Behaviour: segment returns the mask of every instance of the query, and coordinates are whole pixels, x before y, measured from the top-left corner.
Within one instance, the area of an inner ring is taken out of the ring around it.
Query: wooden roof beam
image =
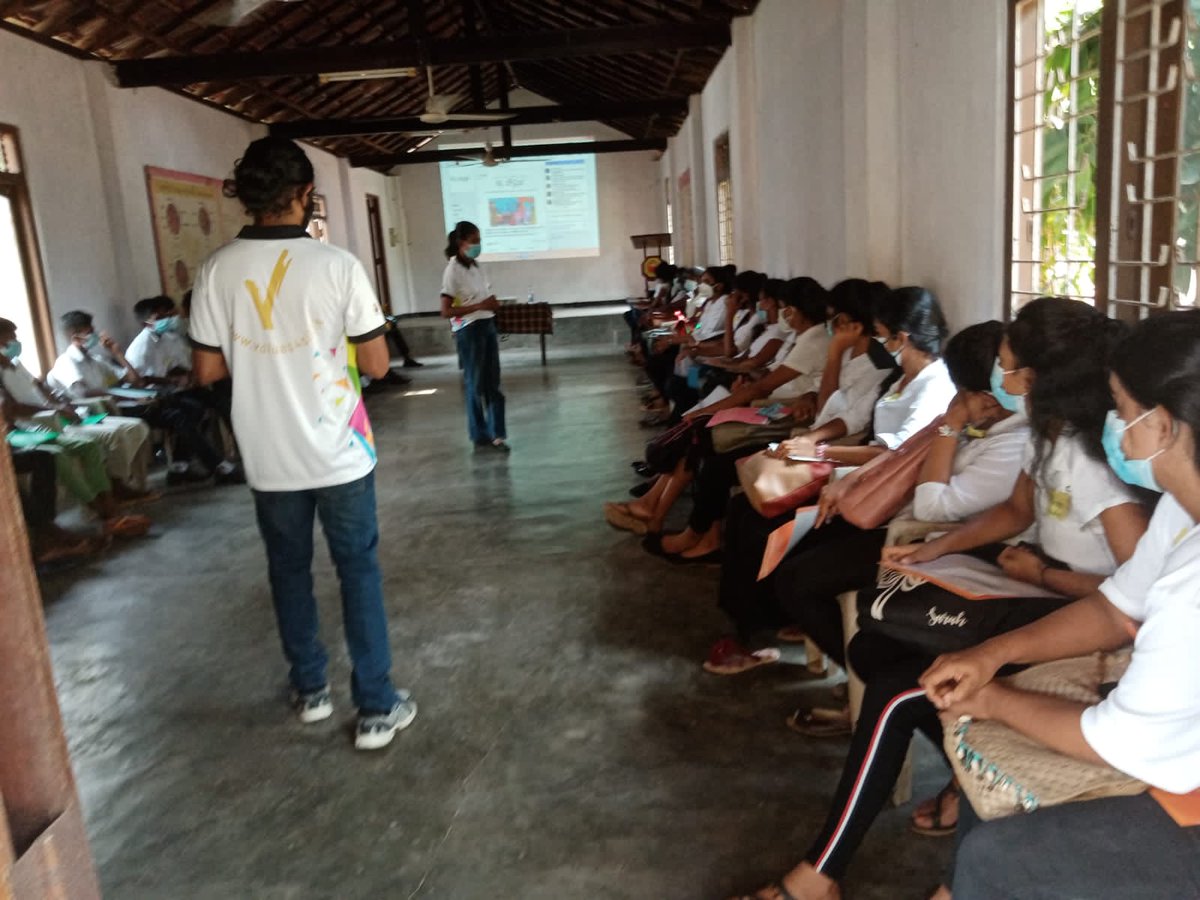
[[[730,44],[730,29],[728,23],[673,24],[489,35],[485,37],[398,41],[354,46],[309,48],[118,61],[115,65],[118,82],[123,87],[178,85],[209,81],[240,80],[316,74],[339,71],[357,71],[423,65],[461,65],[522,60],[559,59],[705,47],[724,47]]]
[[[623,152],[654,150],[665,150],[667,146],[666,138],[646,140],[624,140],[559,143],[536,145],[517,145],[507,151],[507,157],[503,157],[500,152],[495,152],[497,158],[512,158]],[[350,165],[354,167],[385,168],[401,165],[458,160],[472,150],[465,148],[454,150],[402,153],[392,155],[350,156]]]
[[[513,118],[493,124],[515,126],[561,122],[601,121],[619,118],[639,118],[644,116],[686,114],[689,102],[685,96],[656,99],[624,101],[557,106],[520,107],[509,110]],[[418,116],[285,121],[271,125],[271,134],[296,139],[372,134],[403,134],[408,132],[438,130],[450,131],[479,129],[487,124],[476,121],[456,121],[452,114],[449,122],[434,126],[422,122]]]

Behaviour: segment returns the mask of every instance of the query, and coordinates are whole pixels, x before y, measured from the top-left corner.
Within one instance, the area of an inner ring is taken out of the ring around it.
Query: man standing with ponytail
[[[498,302],[477,260],[481,250],[481,235],[476,225],[461,220],[449,234],[445,252],[448,262],[443,278],[441,301],[441,315],[450,319],[463,371],[469,436],[477,448],[509,453],[505,421],[505,398],[500,385],[501,380],[498,335],[494,320]]]
[[[313,211],[313,167],[303,151],[290,140],[268,137],[253,142],[238,162],[226,192],[240,201],[255,222],[201,265],[194,284],[190,330],[196,379],[203,385],[233,376],[232,418],[268,559],[270,585],[284,653],[289,662],[294,709],[303,724],[329,719],[334,709],[326,675],[327,654],[320,641],[311,569],[314,517],[319,517],[341,585],[346,639],[353,664],[352,695],[359,714],[354,746],[363,750],[381,749],[416,718],[416,704],[392,686],[388,631],[377,552],[378,536],[373,475],[376,459],[372,431],[361,397],[359,371],[378,379],[390,370],[384,317],[363,267],[352,254],[311,239],[305,229]]]

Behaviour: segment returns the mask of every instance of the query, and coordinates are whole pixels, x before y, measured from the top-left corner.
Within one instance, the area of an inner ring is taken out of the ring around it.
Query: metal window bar
[[[1046,0],[1033,0],[1017,13],[1023,18],[1023,26],[1017,28],[1013,51],[1014,151],[1014,217],[1013,246],[1010,255],[1014,287],[1011,293],[1015,307],[1021,299],[1055,293],[1094,302],[1094,297],[1064,289],[1063,278],[1086,292],[1090,268],[1094,274],[1095,258],[1079,258],[1079,251],[1094,245],[1094,234],[1081,234],[1079,214],[1085,208],[1092,185],[1078,182],[1087,168],[1080,163],[1080,123],[1097,118],[1099,103],[1089,103],[1087,108],[1080,108],[1080,85],[1098,79],[1099,71],[1095,67],[1081,68],[1082,45],[1100,35],[1099,27],[1083,28],[1084,16],[1077,5],[1070,6],[1069,24],[1056,29],[1046,29]],[[1042,172],[1044,134],[1066,131],[1066,171]],[[1047,253],[1046,217],[1058,213],[1065,224],[1065,248],[1073,250],[1060,260]],[[1047,70],[1046,60],[1066,46],[1070,52],[1069,70],[1061,75]],[[1046,94],[1057,89],[1066,95],[1062,104],[1067,114],[1047,117]],[[1049,181],[1065,181],[1062,202],[1043,206]],[[1028,252],[1017,252],[1026,243]],[[1034,48],[1027,46],[1032,36]]]
[[[1163,0],[1143,4],[1134,10],[1128,10],[1128,0],[1118,0],[1119,18],[1117,31],[1118,57],[1114,111],[1116,133],[1121,135],[1124,107],[1130,103],[1145,102],[1144,147],[1140,149],[1135,141],[1125,141],[1125,153],[1129,162],[1141,168],[1141,186],[1126,182],[1124,192],[1113,191],[1113,236],[1115,241],[1122,203],[1130,205],[1141,224],[1141,251],[1138,259],[1125,260],[1114,257],[1109,260],[1110,283],[1116,284],[1119,269],[1136,269],[1138,278],[1138,299],[1113,296],[1109,302],[1148,310],[1184,307],[1193,301],[1176,287],[1161,285],[1151,300],[1153,271],[1166,269],[1168,283],[1175,286],[1180,269],[1189,271],[1197,266],[1183,259],[1180,235],[1183,159],[1200,153],[1200,146],[1186,146],[1186,121],[1197,113],[1187,109],[1187,91],[1178,89],[1179,68],[1172,62],[1163,85],[1159,83],[1163,52],[1180,46],[1185,83],[1196,80],[1195,69],[1187,49],[1200,28],[1187,0],[1183,1],[1184,17],[1172,16],[1166,40],[1158,40],[1163,24]],[[1157,145],[1159,100],[1174,93],[1179,96],[1174,147],[1161,151]],[[1151,42],[1144,48],[1132,53],[1125,52],[1128,25],[1132,20],[1149,15]],[[1145,60],[1147,82],[1146,91],[1124,95],[1126,69]],[[1152,250],[1153,231],[1158,214],[1171,216],[1172,244],[1161,244],[1156,258]],[[1173,165],[1175,180],[1170,194],[1153,194],[1159,164]]]

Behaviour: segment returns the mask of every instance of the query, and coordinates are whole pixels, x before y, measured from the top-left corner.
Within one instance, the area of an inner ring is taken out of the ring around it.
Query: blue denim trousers
[[[266,548],[272,597],[284,654],[291,666],[290,679],[294,689],[304,694],[326,686],[327,653],[319,638],[319,621],[312,576],[314,516],[319,517],[341,586],[345,636],[353,665],[352,700],[363,714],[389,712],[398,697],[390,678],[391,660],[380,570],[377,557],[378,531],[373,473],[353,482],[320,489],[282,492],[253,491],[258,523]]]
[[[507,438],[505,418],[505,397],[500,386],[501,377],[498,333],[493,319],[482,319],[471,322],[454,334],[463,372],[469,436],[474,443],[489,443],[495,439]]]

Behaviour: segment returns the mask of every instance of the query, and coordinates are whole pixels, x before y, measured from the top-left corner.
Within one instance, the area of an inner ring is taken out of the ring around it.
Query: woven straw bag
[[[945,729],[945,748],[964,795],[981,819],[990,820],[1072,802],[1143,793],[1148,785],[1111,767],[1077,760],[1052,750],[999,723],[962,718],[954,727]],[[1129,664],[1129,650],[1113,654],[1100,654],[1038,665],[1004,680],[1012,687],[1091,704],[1100,702],[1100,685],[1117,681]]]

